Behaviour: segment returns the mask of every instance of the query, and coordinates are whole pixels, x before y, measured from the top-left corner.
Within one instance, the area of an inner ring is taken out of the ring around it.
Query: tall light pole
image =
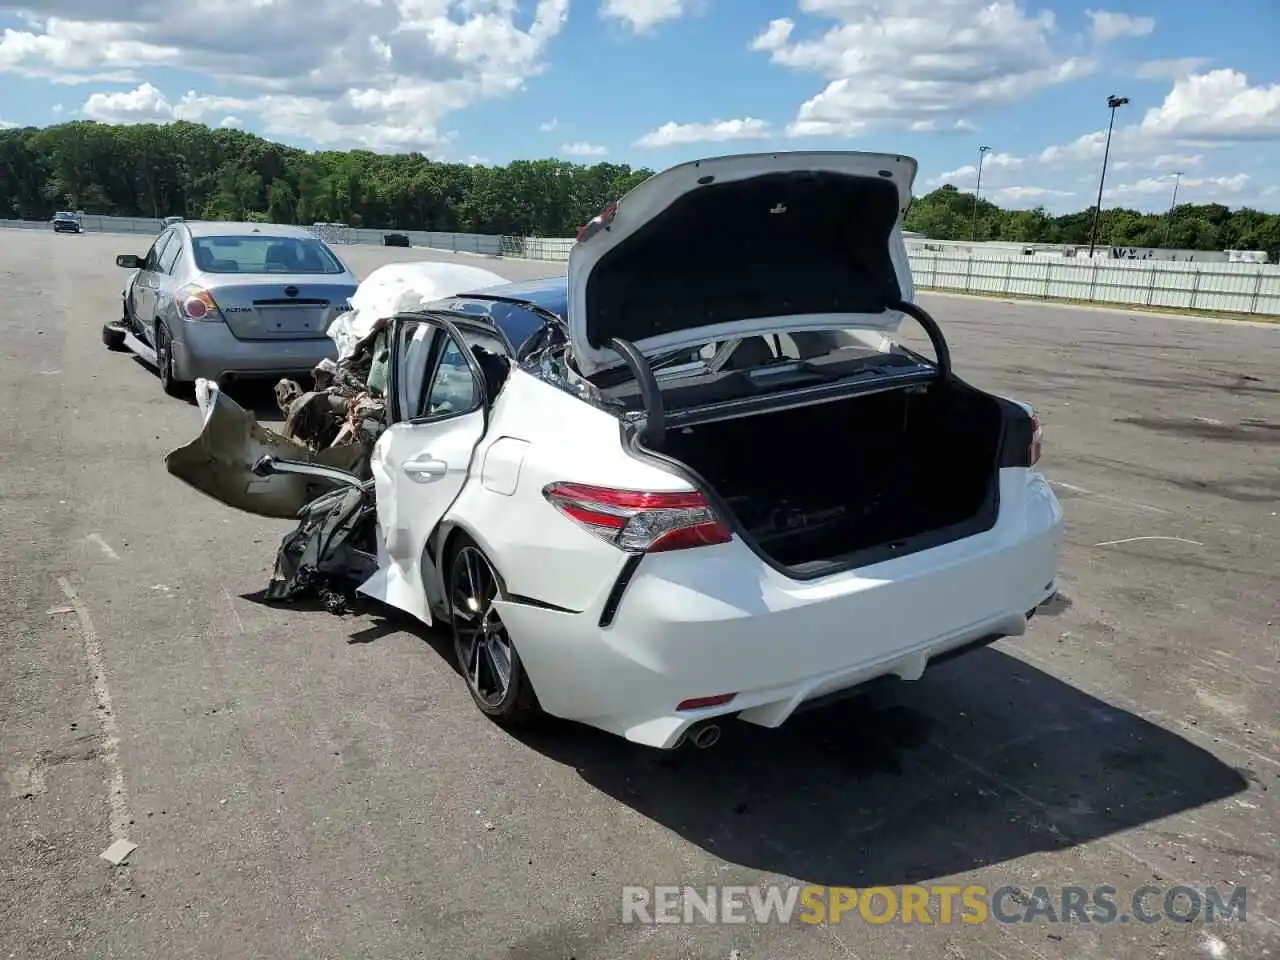
[[[1166,249],[1170,241],[1173,222],[1175,214],[1178,190],[1180,183],[1180,179],[1183,174],[1182,170],[1174,172],[1175,182],[1172,201],[1169,213],[1165,241]]]
[[[1112,95],[1108,97],[1107,104],[1110,111],[1110,119],[1107,136],[1097,201],[1091,235],[1089,251],[1089,258],[1093,257],[1099,224],[1102,199],[1107,165],[1116,109],[1129,103],[1129,98]]]
[[[977,183],[974,196],[971,237],[971,242],[976,242],[976,235],[979,195],[980,195],[981,181],[985,154],[992,149],[990,146],[983,145],[979,147],[979,162],[977,170]]]

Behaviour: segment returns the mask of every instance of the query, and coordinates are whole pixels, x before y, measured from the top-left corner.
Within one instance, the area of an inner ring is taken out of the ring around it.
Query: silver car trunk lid
[[[576,359],[584,375],[619,363],[618,354],[608,347],[613,338],[629,340],[648,356],[716,340],[804,329],[849,329],[896,333],[903,316],[885,305],[915,296],[901,227],[918,166],[911,157],[868,153],[806,151],[721,157],[682,164],[647,179],[589,225],[571,252],[568,269],[568,325]]]
[[[238,275],[209,285],[208,289],[234,336],[242,340],[316,339],[324,337],[334,318],[348,309],[348,299],[357,289],[353,283],[318,279],[314,276],[273,274],[257,276]]]

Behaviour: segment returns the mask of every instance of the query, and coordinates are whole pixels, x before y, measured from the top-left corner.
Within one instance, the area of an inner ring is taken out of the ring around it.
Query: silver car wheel
[[[512,669],[512,651],[509,636],[493,601],[502,597],[499,580],[489,561],[477,547],[466,545],[458,551],[451,569],[450,600],[457,661],[474,695],[486,705],[497,707],[504,701],[510,688]]]

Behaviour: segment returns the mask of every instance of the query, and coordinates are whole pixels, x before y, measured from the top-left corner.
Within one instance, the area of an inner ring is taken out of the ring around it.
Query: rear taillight
[[[1035,466],[1041,456],[1043,433],[1042,425],[1038,416],[1033,412],[1030,416],[1032,431],[1032,436],[1028,452],[1028,466]]]
[[[703,495],[697,492],[652,492],[616,489],[575,483],[562,482],[548,485],[543,491],[544,497],[564,515],[603,540],[625,551],[635,553],[655,553],[728,542],[733,537],[730,528],[719,519]]]
[[[210,292],[201,287],[194,285],[188,285],[178,290],[175,294],[175,301],[182,316],[186,319],[216,321],[222,319],[221,312]]]

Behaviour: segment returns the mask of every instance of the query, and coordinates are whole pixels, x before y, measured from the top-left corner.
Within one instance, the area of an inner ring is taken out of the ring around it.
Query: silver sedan
[[[232,379],[306,375],[324,358],[336,359],[336,346],[325,334],[334,317],[349,308],[348,300],[358,287],[355,275],[327,245],[302,227],[269,224],[185,221],[167,225],[144,256],[126,254],[116,257],[117,266],[135,271],[122,292],[122,320],[103,326],[103,342],[111,349],[132,351],[157,367],[165,392],[180,396],[197,377],[223,382]]]

